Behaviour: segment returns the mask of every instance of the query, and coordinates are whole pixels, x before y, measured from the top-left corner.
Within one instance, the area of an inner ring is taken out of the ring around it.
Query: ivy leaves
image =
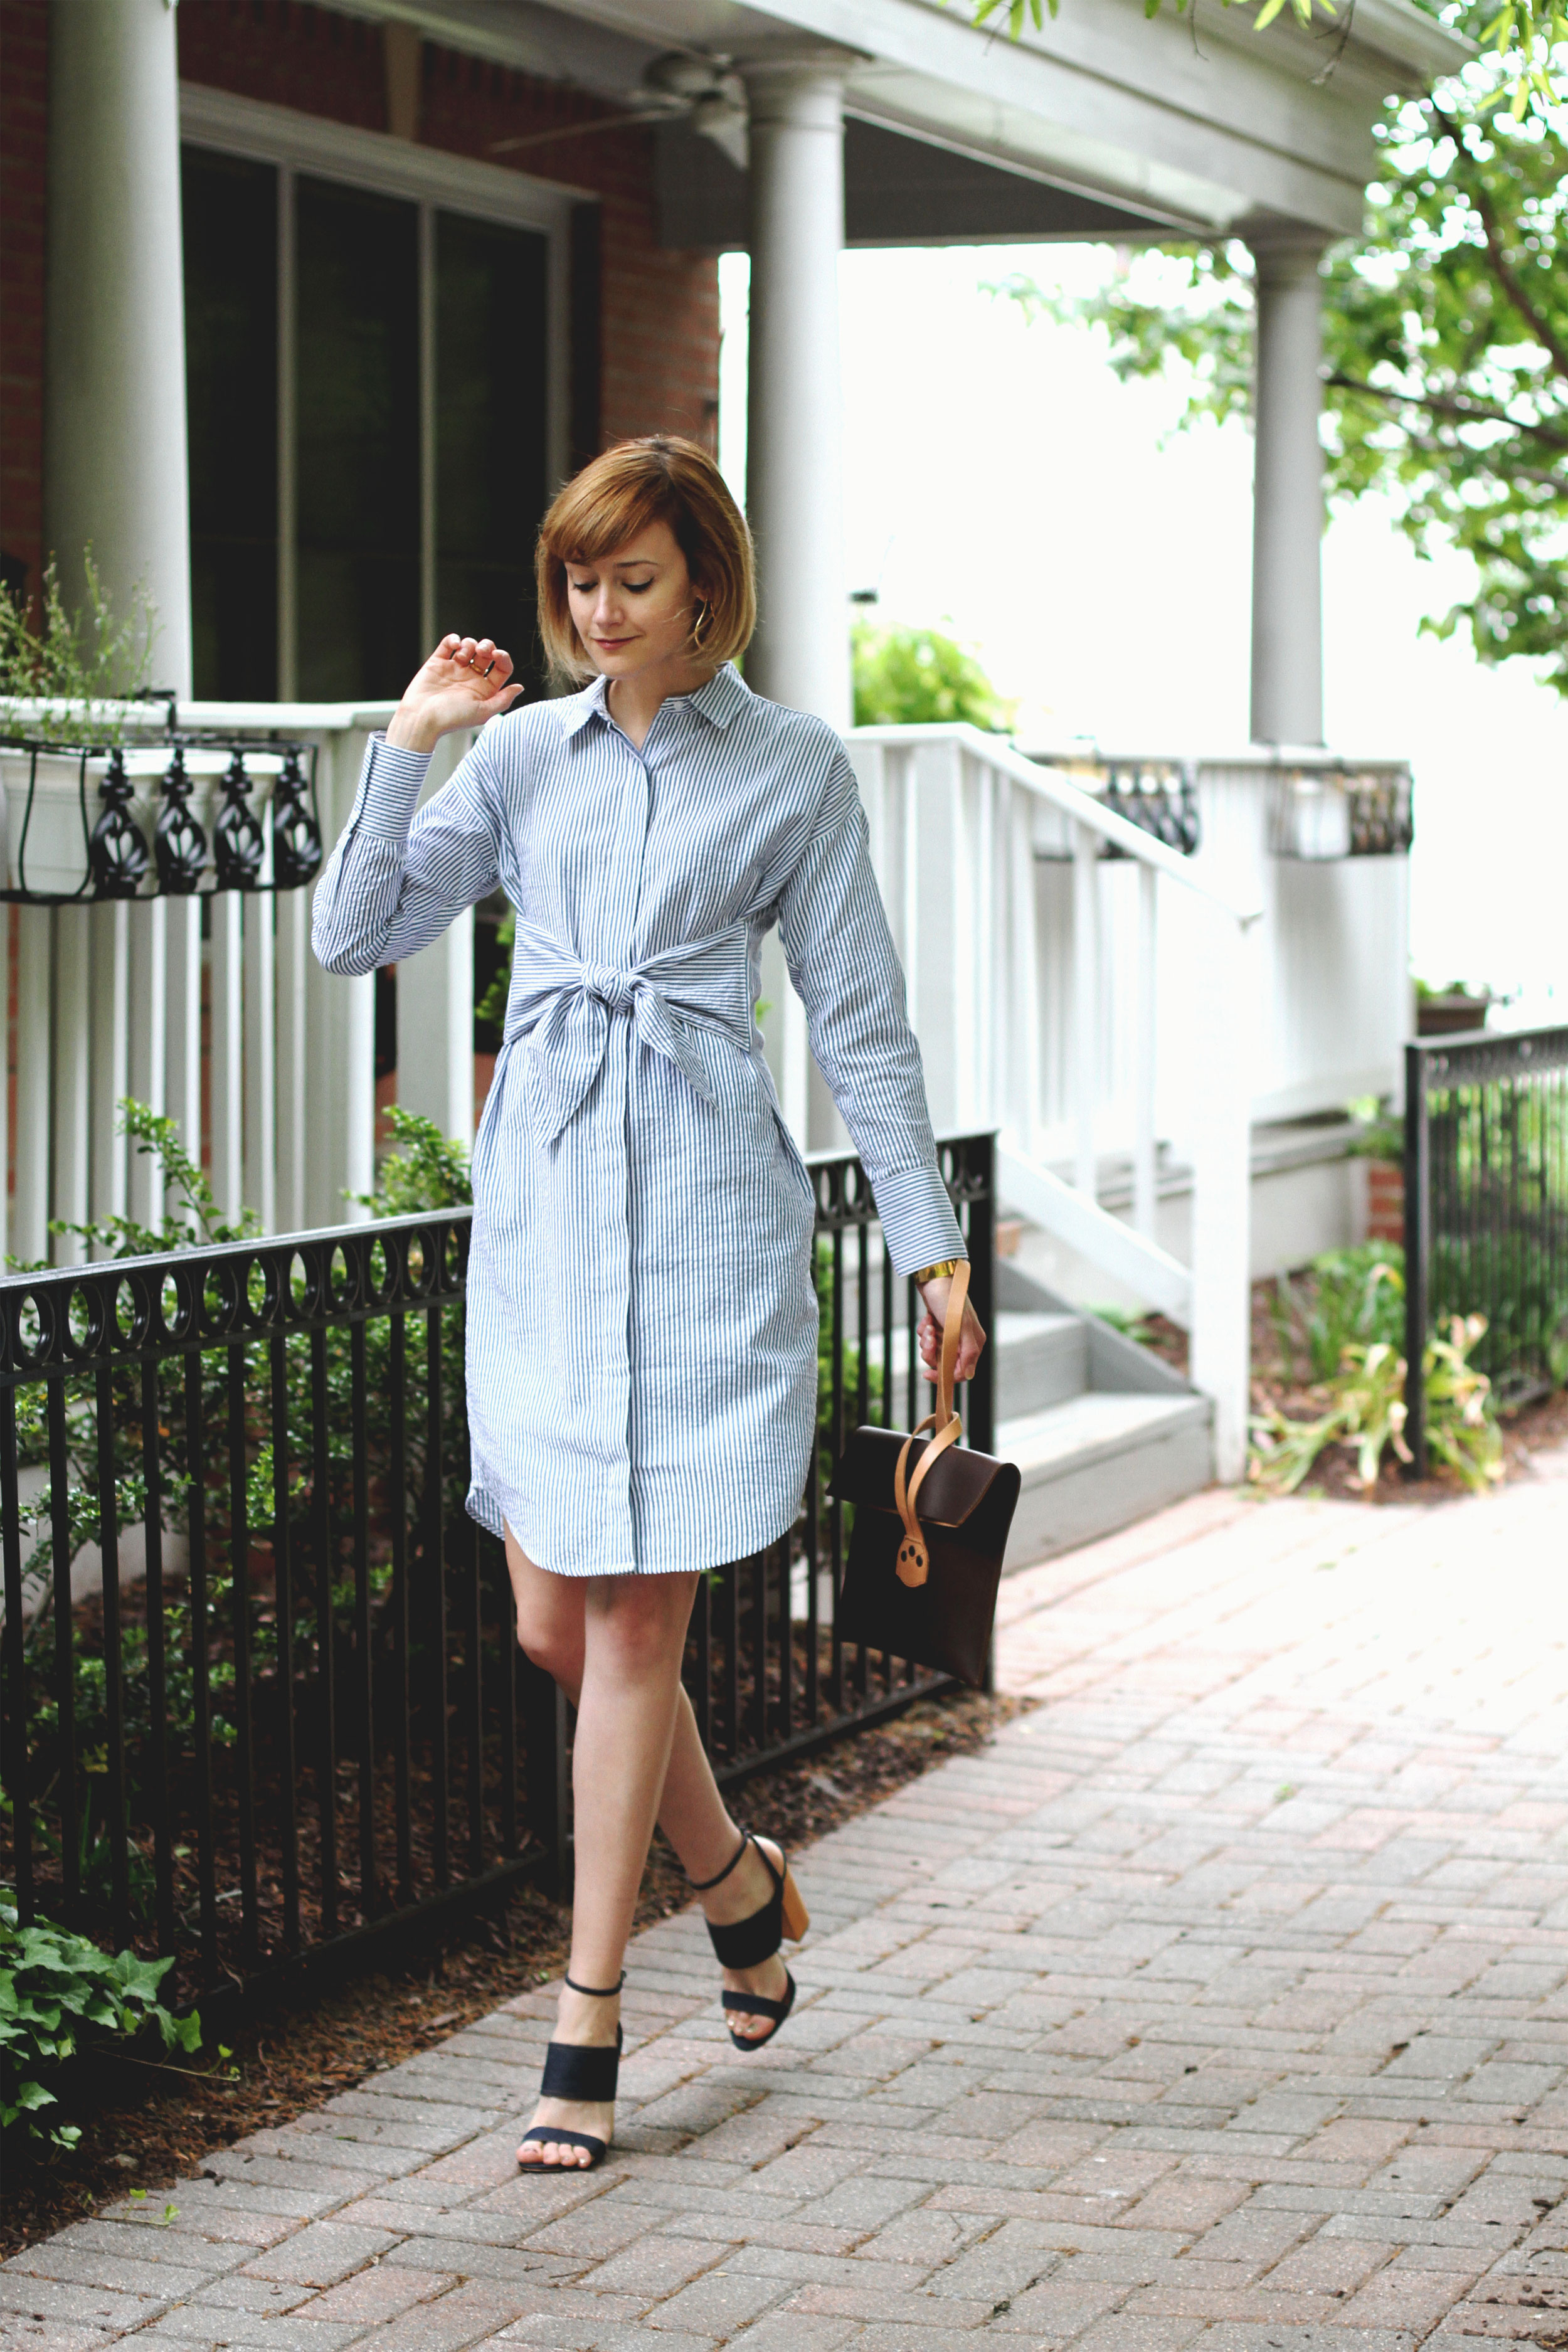
[[[98,2038],[132,2038],[149,2026],[157,2029],[164,2051],[196,2052],[201,2045],[198,2016],[176,2016],[162,2005],[158,1990],[174,1959],[142,1960],[128,1949],[111,1957],[87,1939],[41,1920],[22,1928],[14,1906],[0,1899],[0,2131],[22,2121],[29,2136],[46,2137],[63,2148],[74,2147],[80,2134],[75,2126],[43,2126],[35,2118],[58,2103],[42,2077]]]

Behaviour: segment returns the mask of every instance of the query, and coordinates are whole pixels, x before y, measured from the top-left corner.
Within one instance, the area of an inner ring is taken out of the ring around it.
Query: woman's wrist
[[[385,740],[390,747],[408,749],[426,757],[433,752],[443,730],[433,723],[428,715],[416,710],[409,711],[401,701],[385,730]]]

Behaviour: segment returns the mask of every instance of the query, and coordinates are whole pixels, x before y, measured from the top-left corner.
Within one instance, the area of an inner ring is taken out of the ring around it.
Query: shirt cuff
[[[364,837],[405,845],[432,755],[387,744],[384,733],[373,733],[367,743],[359,787],[348,827]]]
[[[920,1168],[882,1176],[872,1185],[889,1256],[897,1274],[906,1276],[944,1258],[966,1258],[968,1252],[943,1181],[936,1169]]]

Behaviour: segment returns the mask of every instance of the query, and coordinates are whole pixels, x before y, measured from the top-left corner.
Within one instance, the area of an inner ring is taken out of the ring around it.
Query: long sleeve
[[[361,974],[412,955],[434,941],[461,911],[494,889],[499,879],[500,821],[493,778],[483,736],[465,757],[446,786],[415,814],[430,758],[371,738],[350,819],[315,890],[311,943],[321,965],[338,974]]]
[[[847,758],[841,751],[804,855],[779,900],[780,936],[791,977],[806,1010],[811,1046],[869,1177],[893,1267],[906,1276],[932,1261],[968,1255],[939,1168],[919,1047],[908,1020],[905,984],[868,854],[867,823]]]

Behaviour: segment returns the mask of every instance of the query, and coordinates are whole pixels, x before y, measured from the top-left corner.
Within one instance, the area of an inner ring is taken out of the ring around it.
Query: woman
[[[826,724],[753,697],[733,667],[755,625],[750,535],[710,457],[693,443],[658,437],[613,447],[564,488],[543,521],[537,553],[540,629],[554,669],[584,691],[517,709],[510,656],[489,639],[445,637],[370,747],[353,810],[315,898],[314,949],[330,971],[360,973],[415,953],[500,882],[517,912],[504,1041],[473,1152],[475,1212],[467,1297],[473,1516],[505,1540],[521,1643],[578,1707],[573,1769],[576,1862],[571,1955],[536,2120],[518,2153],[525,2168],[588,2167],[602,2160],[612,2132],[622,1959],[656,1816],[704,1902],[736,2046],[757,2047],[783,2024],[795,1990],[779,1947],[807,1923],[779,1848],[740,1832],[719,1796],[679,1676],[698,1575],[765,1548],[792,1526],[804,1487],[817,1397],[812,1185],[781,1115],[754,1017],[761,940],[776,920],[816,1053],[871,1179],[891,1263],[922,1286],[921,1353],[933,1373],[951,1274],[964,1247],[941,1177],[900,973],[867,855],[865,823],[845,748]],[[433,747],[446,731],[484,726],[447,787],[413,814]],[[984,1335],[966,1312],[958,1374],[972,1374]]]

